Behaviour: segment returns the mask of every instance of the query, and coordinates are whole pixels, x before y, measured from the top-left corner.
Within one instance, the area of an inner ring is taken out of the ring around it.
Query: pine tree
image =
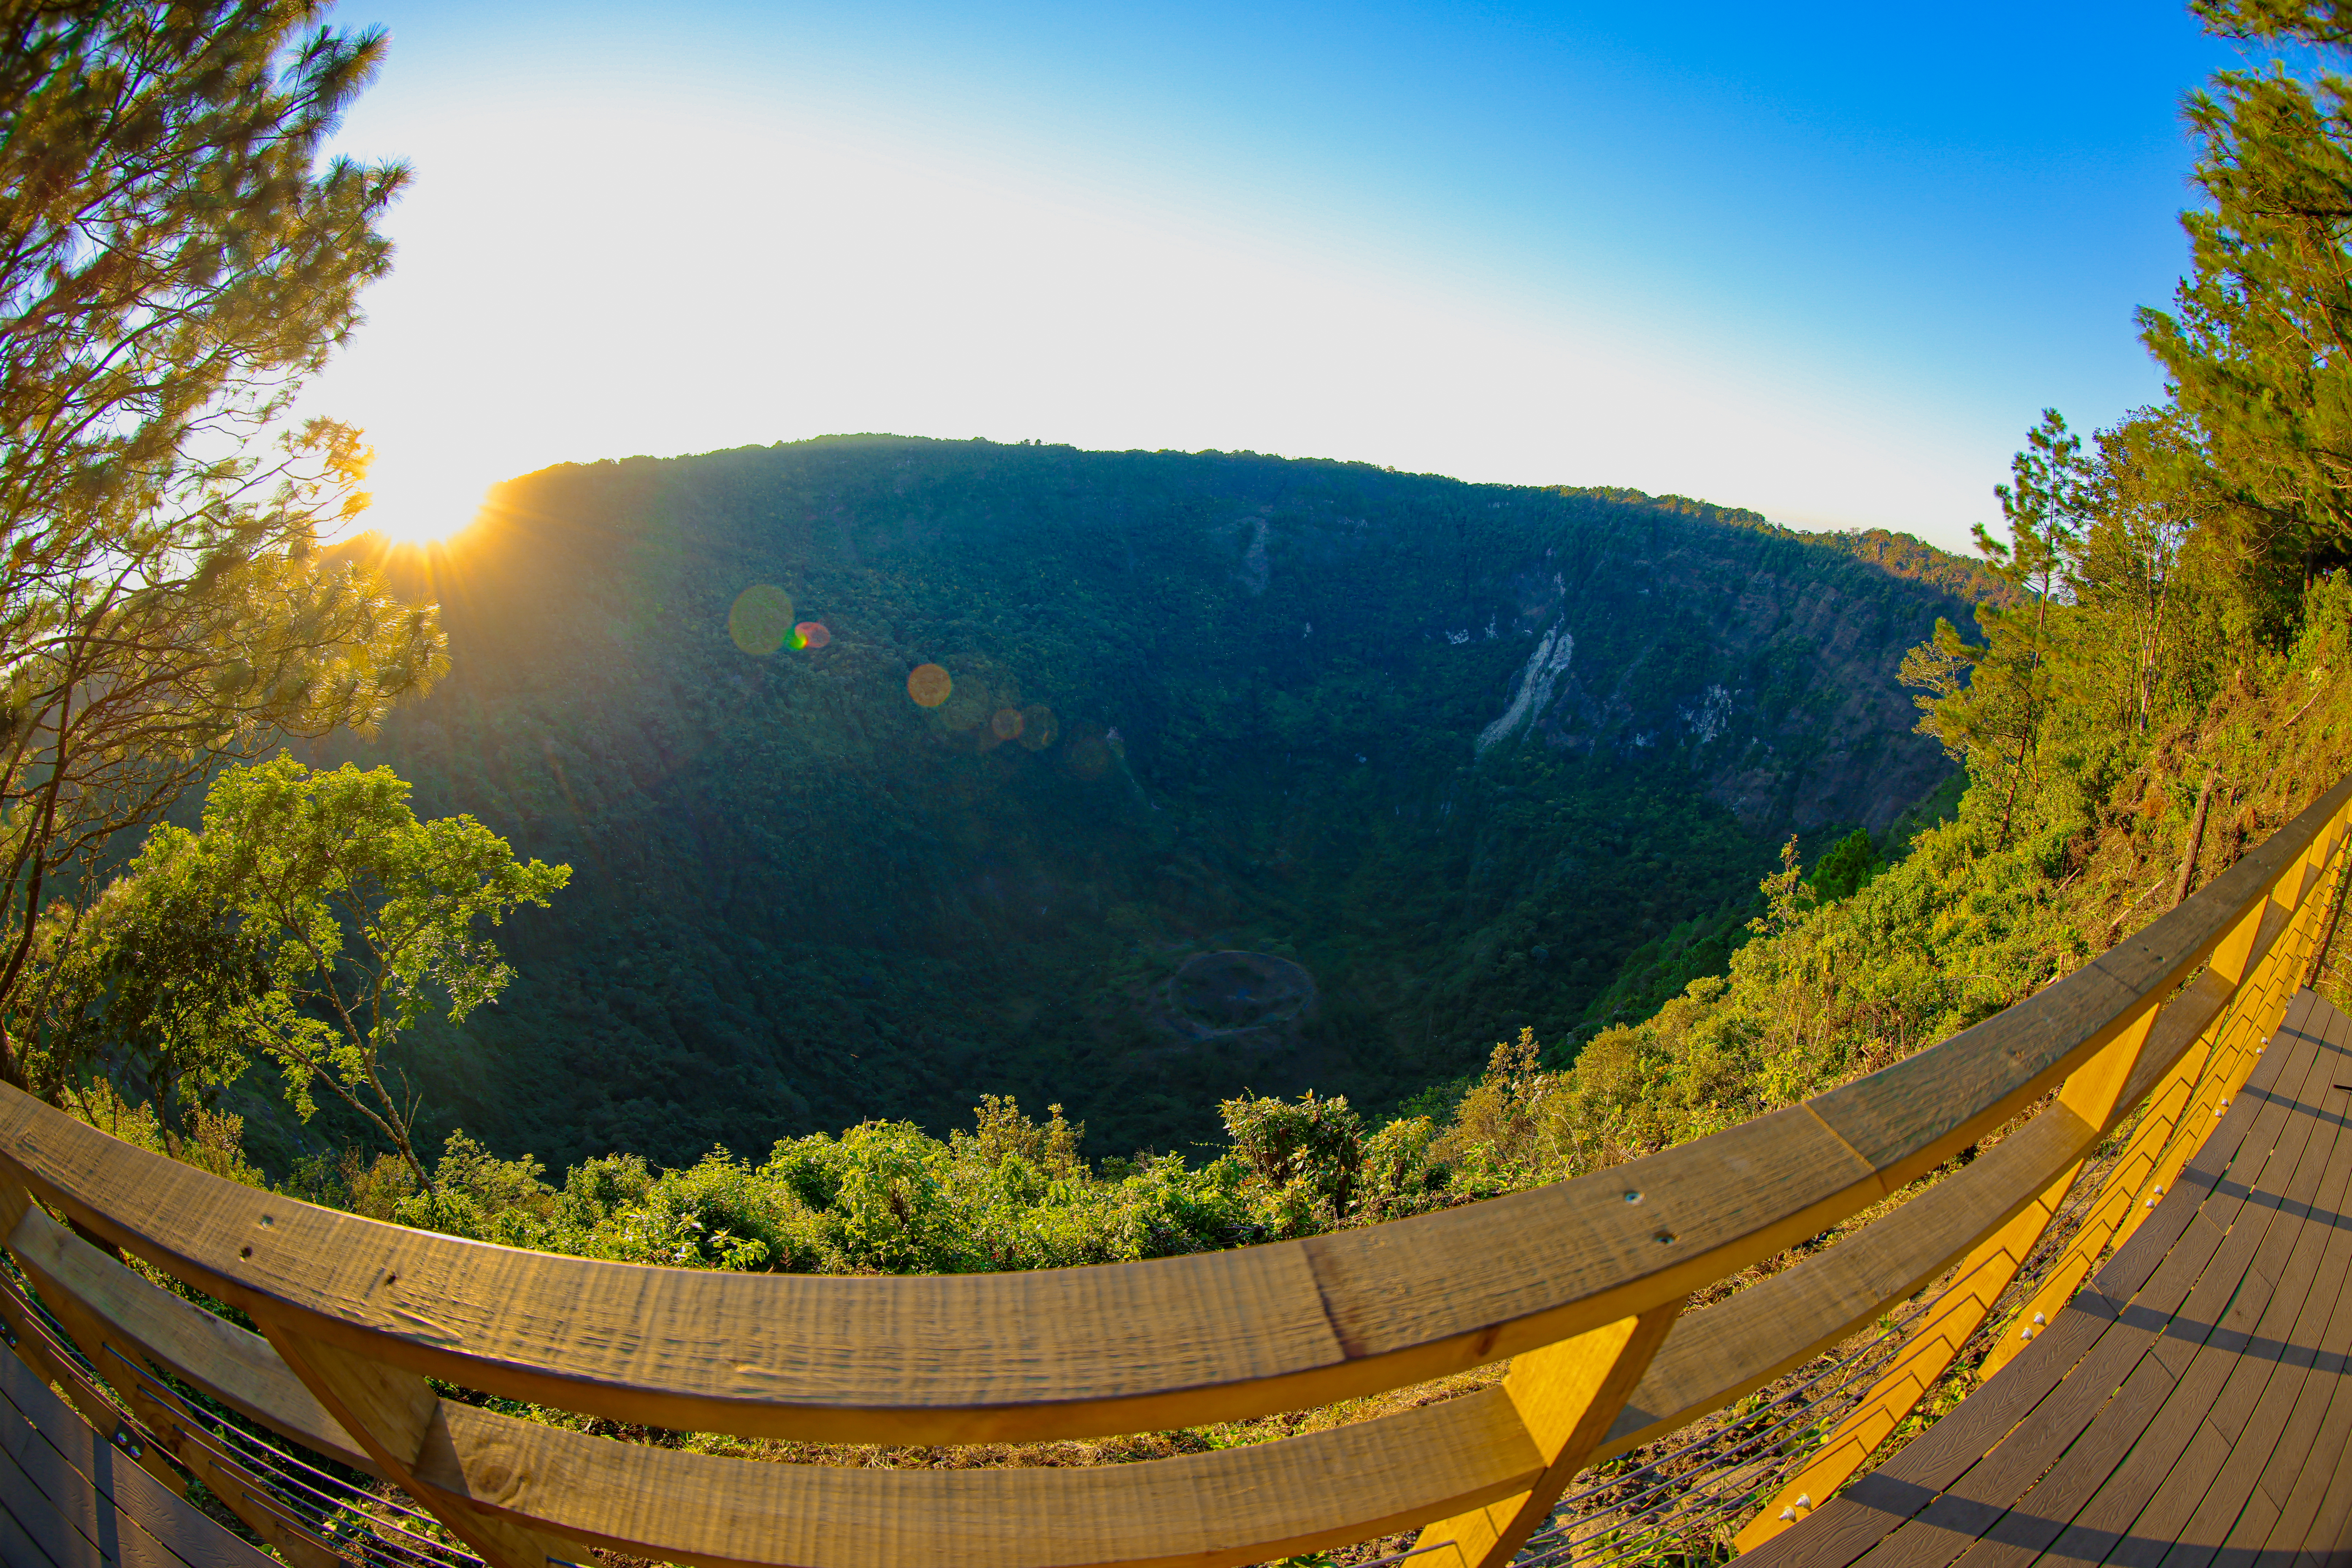
[[[2188,101],[2187,117],[2203,146],[2194,175],[2210,205],[2181,216],[2192,249],[2192,273],[2179,286],[2174,311],[2141,310],[2142,338],[2166,368],[2177,405],[2195,426],[2232,551],[2245,572],[2271,577],[2283,616],[2315,571],[2352,553],[2352,81],[2327,68],[2305,80],[2278,68],[2223,72]],[[2289,0],[2200,0],[2192,6],[2211,31],[2237,39],[2340,50],[2352,41],[2352,25],[2337,6]]]
[[[23,1027],[39,920],[75,924],[106,842],[153,816],[223,755],[251,755],[276,735],[371,724],[393,700],[432,680],[443,658],[436,613],[400,605],[372,573],[321,558],[319,537],[356,512],[367,453],[356,431],[326,420],[292,421],[293,396],[359,321],[358,292],[389,268],[390,246],[375,226],[406,177],[404,168],[319,161],[320,145],[383,58],[382,34],[332,32],[313,1],[0,0],[0,1022]],[[20,1066],[0,1033],[0,1073],[21,1081]]]

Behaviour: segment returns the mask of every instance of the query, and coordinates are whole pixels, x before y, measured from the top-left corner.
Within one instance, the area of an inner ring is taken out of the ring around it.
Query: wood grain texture
[[[425,1496],[415,1473],[417,1461],[445,1403],[419,1374],[386,1365],[338,1346],[310,1340],[265,1320],[263,1329],[273,1347],[345,1431],[355,1436],[376,1462],[375,1470],[415,1496]],[[551,1555],[566,1555],[556,1542],[523,1521],[505,1519],[463,1502],[432,1511],[493,1568],[544,1568]]]
[[[2314,1376],[2313,1409],[2300,1408],[2280,1445],[2281,1455],[2300,1464],[2290,1483],[2280,1489],[2267,1474],[2263,1483],[2280,1505],[2280,1517],[2265,1550],[2296,1551],[2311,1541],[2326,1495],[2347,1452],[2352,1450],[2352,1262],[2346,1254],[2352,1247],[2352,1227],[2344,1227],[2329,1243],[2331,1257],[2310,1298],[2329,1310],[2315,1338],[2319,1360]],[[2352,1078],[2322,1102],[2336,1112],[2352,1116]],[[2334,1043],[2352,1045],[2352,1039]]]
[[[2094,1133],[2070,1116],[2043,1115],[1946,1179],[1932,1185],[1874,1224],[1714,1307],[1682,1316],[1594,1458],[1606,1458],[1639,1447],[1752,1391],[1843,1340],[1921,1289],[2032,1203],[2036,1191],[2079,1159]]]
[[[1523,1543],[1547,1519],[1570,1481],[1585,1466],[1672,1326],[1680,1304],[1671,1304],[1516,1358],[1503,1390],[1546,1464],[1526,1490],[1432,1523],[1421,1532],[1415,1546],[1440,1568],[1506,1568]]]
[[[2265,901],[2277,880],[2301,870],[2309,851],[2337,828],[2336,816],[2352,795],[2348,778],[2189,900],[2092,962],[1993,1018],[1811,1102],[1838,1134],[1898,1186],[1929,1172],[2053,1088],[2104,1044],[2169,994]]]
[[[2338,1133],[2299,1110],[2275,1152],[2264,1154],[2260,1189],[2277,1201],[2242,1211],[2231,1228],[2231,1246],[2217,1258],[2077,1440],[2063,1445],[2034,1433],[2039,1447],[2021,1471],[2049,1459],[2048,1468],[2009,1504],[1997,1538],[1980,1541],[1959,1560],[1969,1568],[2018,1568],[2057,1542],[2111,1549],[2126,1533],[2107,1529],[2135,1500],[2144,1504],[2155,1489],[2139,1489],[2146,1473],[2131,1471],[2143,1449],[2170,1443],[2174,1427],[2188,1426],[2229,1404],[2258,1406],[2217,1472],[2164,1475],[2167,1489],[2201,1485],[2207,1473],[2223,1509],[2243,1510],[2257,1476],[2275,1452],[2276,1429],[2296,1400],[2282,1375],[2294,1362],[2327,1248],[2324,1234],[2309,1227],[2314,1203],[2331,1210],[2340,1202],[2352,1163],[2339,1157]],[[2217,1391],[2199,1370],[2218,1359],[2231,1363],[2232,1375]],[[2258,1398],[2229,1388],[2249,1371],[2269,1384]],[[2183,1354],[2210,1321],[2219,1325],[2194,1354]],[[2300,1131],[2302,1147],[2282,1163],[2288,1141]],[[2324,1084],[2328,1064],[2319,1060],[2313,1077]],[[2249,1232],[2261,1237],[2250,1249],[2241,1243]],[[2003,1446],[2027,1447],[2016,1433]],[[2275,1360],[2261,1347],[2281,1346]]]
[[[2339,1078],[2352,1082],[2352,1024],[2305,991],[2293,999],[2267,1055],[2151,1220],[2029,1350],[1885,1468],[1760,1551],[1758,1568],[1866,1563],[1872,1568],[2017,1568],[2050,1554],[2066,1561],[2195,1568],[2217,1560],[2284,1563],[2336,1530],[2327,1501],[2347,1466],[2338,1433],[2352,1434],[2352,1407],[2338,1408],[2352,1328],[2343,1300],[2352,1270],[2352,1230],[2341,1219],[2352,1196],[2352,1122],[2327,1100]]]
[[[2033,1294],[2011,1314],[2011,1326],[2054,1319],[2106,1249],[2126,1242],[2210,1129],[2206,1116],[2237,1091],[2260,1058],[2259,1042],[2276,1027],[2293,993],[2302,960],[2277,945],[2295,916],[2273,899],[2240,922],[2253,933],[2232,932],[2200,979],[2166,1005],[2152,1046],[2123,1093],[2125,1104],[2150,1101],[2131,1139],[2105,1176],[2105,1188]],[[1979,1370],[1981,1379],[1996,1375],[2028,1342],[2004,1331]],[[2184,1047],[2179,1037],[2193,1030],[2200,1037]]]
[[[2315,1338],[2297,1331],[2319,1270],[2338,1232],[2347,1174],[2352,1174],[2343,1121],[2326,1110],[2345,1056],[2326,1035],[2346,1033],[2347,1021],[2329,1008],[2315,1009],[2321,1026],[2300,1043],[2315,1064],[2297,1092],[2282,1098],[2294,1114],[2294,1130],[2263,1155],[2265,1169],[2243,1183],[2256,1194],[2248,1212],[2267,1221],[2263,1248],[2245,1271],[2243,1287],[2201,1352],[2227,1356],[2230,1373],[2202,1418],[2228,1447],[2219,1463],[2193,1476],[2177,1478],[2166,1502],[2195,1501],[2178,1527],[2179,1542],[2165,1562],[2223,1550],[2267,1507],[2273,1517],[2252,1535],[2258,1545],[2276,1514],[2258,1485],[2315,1358]],[[2339,1284],[2318,1316],[2331,1316]]]
[[[1988,1382],[1888,1463],[1816,1509],[1800,1528],[1783,1532],[1748,1553],[1759,1568],[1831,1568],[1860,1559],[1933,1501],[2033,1412],[2130,1310],[2169,1312],[2205,1273],[2206,1264],[2225,1241],[2231,1216],[2243,1197],[2228,1194],[2221,1184],[2241,1140],[2269,1140],[2286,1123],[2283,1105],[2274,1096],[2249,1096],[2198,1152],[2183,1182],[2189,1191],[2160,1207],[2152,1221],[2100,1268],[2087,1289],[1998,1377]],[[2264,1079],[2273,1077],[2286,1058],[2273,1055],[2261,1068]],[[2220,1197],[2209,1219],[2205,1198]]]
[[[2179,1136],[2187,1112],[2213,1058],[2213,1045],[2228,1024],[2229,982],[2211,969],[2165,1007],[2148,1057],[2151,1063],[2164,1059],[2173,1034],[2188,1033],[2189,1043],[2172,1054],[2172,1065],[2145,1099],[2149,1101],[2105,1179],[2100,1194],[2042,1281],[2011,1317],[2011,1326],[2053,1320],[2110,1247],[2126,1239],[2140,1217],[2153,1211],[2151,1188],[2164,1184],[2158,1174],[2167,1151],[2179,1144],[2184,1159],[2188,1140]],[[1979,1372],[1989,1379],[2028,1343],[2005,1326]]]
[[[160,1407],[149,1423],[149,1429],[208,1490],[294,1568],[344,1568],[345,1560],[334,1547],[278,1502],[270,1484],[246,1467],[225,1458],[213,1448],[188,1433],[177,1413]]]
[[[99,1235],[253,1312],[267,1345],[154,1288],[29,1205],[16,1181],[0,1180],[0,1232],[79,1338],[179,1373],[309,1446],[361,1458],[413,1491],[499,1568],[531,1568],[596,1543],[673,1562],[841,1568],[949,1560],[991,1568],[1254,1563],[1431,1521],[1465,1568],[1496,1568],[1583,1462],[1760,1386],[1968,1255],[1984,1286],[1952,1298],[1980,1313],[2061,1201],[2074,1165],[2134,1099],[2188,1081],[2212,1087],[2253,1063],[2242,1031],[2207,1036],[2218,1012],[2254,1026],[2275,1011],[2323,925],[2318,889],[2345,839],[2351,779],[2171,915],[2000,1017],[1820,1099],[1615,1170],[1421,1218],[1225,1254],[1013,1275],[856,1279],[716,1274],[530,1254],[376,1223],[246,1189],[121,1144],[14,1091],[0,1088],[0,1170]],[[1337,1431],[1187,1458],[1089,1469],[901,1472],[763,1465],[602,1440],[437,1399],[425,1376],[624,1420],[759,1435],[929,1442],[1087,1435],[1255,1415],[1406,1384],[1510,1355],[1519,1359],[1503,1387]],[[1945,1468],[1918,1519],[1867,1548],[1890,1565],[1937,1561],[1948,1527],[2050,1476],[2048,1497],[2101,1494],[2115,1466],[2093,1447],[2062,1462],[2069,1438],[2096,1426],[2108,1376],[2152,1411],[2171,1399],[2179,1370],[2112,1299],[2126,1245],[2077,1305],[2080,1379],[1995,1379],[1974,1428],[2015,1405],[2046,1429],[1970,1455],[1927,1438],[1911,1471]],[[2053,1088],[2053,1107],[1876,1225],[1685,1324],[1673,1325],[1684,1293],[1808,1237],[1927,1171]],[[2319,1523],[2335,1494],[2274,1458],[2280,1437],[2333,1431],[2334,1391],[2308,1392],[2307,1366],[2248,1386],[2242,1404],[2275,1440],[2229,1457],[2271,1511],[2232,1528],[2268,1532],[2288,1500]],[[2215,1179],[2130,1308],[2153,1306],[2197,1256],[2253,1269],[2254,1230],[2204,1238],[2234,1202]],[[2190,1089],[2130,1160],[2126,1183],[2162,1167],[2203,1108]],[[2223,1131],[2257,1136],[2286,1106],[2255,1089]],[[2315,1320],[2304,1300],[2336,1267],[2300,1263],[2297,1326]],[[135,1471],[75,1423],[124,1496]],[[1912,1384],[1933,1381],[1922,1348],[1901,1369]],[[2126,1209],[2101,1238],[2135,1242]]]
[[[1364,1423],[1252,1447],[1138,1464],[1072,1468],[898,1470],[768,1464],[608,1441],[445,1401],[417,1463],[416,1479],[437,1512],[484,1508],[586,1542],[690,1565],[779,1564],[797,1568],[902,1568],[906,1563],[954,1563],[961,1568],[1217,1568],[1309,1552],[1411,1526],[1528,1488],[1544,1462],[1500,1387]]]
[[[1935,1385],[1993,1310],[2065,1202],[2083,1169],[2082,1158],[2125,1111],[2126,1093],[2157,1061],[2179,1058],[2189,1048],[2211,1010],[2193,987],[2126,1029],[2066,1079],[2053,1107],[2029,1123],[2027,1133],[2046,1124],[2062,1130],[2074,1157],[2053,1173],[2032,1201],[2019,1207],[1969,1253],[1896,1355],[1808,1460],[1792,1474],[1740,1531],[1734,1545],[1741,1552],[1753,1550],[1795,1524],[1846,1484]],[[2017,1336],[2028,1343],[2040,1326],[2027,1319]],[[2189,1016],[2168,1030],[2160,1026],[2178,1008]],[[1995,1146],[1998,1153],[2022,1132]],[[1899,1220],[1901,1210],[1879,1223]]]
[[[16,1568],[75,1568],[79,1563],[95,1560],[94,1552],[86,1555],[68,1553],[61,1559],[47,1552],[34,1531],[52,1535],[66,1534],[63,1524],[5,1447],[0,1446],[0,1561]],[[19,1515],[29,1516],[35,1523],[32,1531],[20,1521]]]
[[[1800,1521],[1813,1510],[1813,1500],[1832,1498],[1860,1469],[1946,1372],[2013,1279],[2044,1229],[2080,1166],[2077,1162],[2038,1198],[1972,1252],[1906,1340],[1899,1352],[1823,1441],[1819,1450],[1791,1475],[1735,1540],[1737,1551],[1750,1552]]]
[[[290,1439],[354,1468],[373,1471],[374,1462],[301,1384],[266,1340],[163,1289],[33,1208],[6,1235],[7,1247],[52,1299],[70,1299],[91,1320],[100,1337],[130,1359],[161,1367]]]
[[[2350,779],[2189,901],[2110,953],[1998,1018],[1812,1102],[1600,1174],[1416,1219],[1215,1255],[1012,1275],[868,1279],[713,1274],[532,1254],[404,1229],[258,1194],[121,1144],[11,1090],[0,1089],[0,1165],[94,1233],[304,1338],[488,1392],[628,1421],[751,1435],[895,1441],[964,1441],[1083,1436],[1248,1416],[1394,1387],[1532,1349],[1659,1306],[1811,1235],[1941,1162],[2133,1026],[2318,844],[2352,791]]]
[[[136,1568],[271,1568],[271,1558],[236,1538],[111,1447],[17,1362],[0,1357],[0,1446],[70,1531],[85,1543],[91,1558]],[[58,1544],[72,1552],[71,1541],[42,1542],[45,1552],[62,1561]]]
[[[53,1350],[29,1300],[18,1289],[13,1279],[0,1273],[0,1324],[4,1324],[15,1341],[15,1354],[46,1386],[52,1384],[74,1390],[81,1375],[69,1361]]]
[[[1678,1297],[1737,1264],[1810,1236],[1877,1191],[1871,1174],[1801,1107],[1644,1163],[1645,1202],[1628,1205],[1618,1172],[1389,1226],[1204,1257],[1013,1275],[860,1279],[730,1275],[595,1262],[476,1244],[336,1214],[233,1185],[122,1145],[11,1091],[0,1089],[0,1142],[69,1213],[204,1289],[310,1337],[502,1395],[687,1429],[940,1441],[1136,1430],[1275,1410],[1394,1386],[1506,1356]]]

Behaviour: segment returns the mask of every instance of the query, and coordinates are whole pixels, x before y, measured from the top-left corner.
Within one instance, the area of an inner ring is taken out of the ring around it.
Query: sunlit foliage
[[[158,4],[0,5],[0,1021],[21,1032],[47,1005],[27,994],[28,966],[40,945],[68,946],[110,837],[153,817],[217,757],[253,752],[275,735],[373,725],[394,699],[427,685],[442,666],[434,613],[398,603],[369,572],[319,558],[318,533],[352,517],[367,454],[357,431],[323,420],[289,422],[292,395],[358,321],[358,290],[387,269],[390,247],[375,228],[405,173],[318,157],[326,137],[382,58],[382,34],[332,32],[310,2]],[[0,1073],[24,1082],[24,1059],[0,1032]]]

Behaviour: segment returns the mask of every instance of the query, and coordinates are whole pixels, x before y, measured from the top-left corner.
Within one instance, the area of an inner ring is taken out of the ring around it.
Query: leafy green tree
[[[2095,476],[2076,437],[2055,409],[2048,409],[2011,463],[2014,484],[1996,487],[2011,537],[1999,541],[1980,523],[1974,526],[1975,542],[1994,573],[2027,595],[2023,604],[1979,605],[1975,616],[1987,642],[1969,645],[1948,619],[1939,619],[1932,639],[1907,653],[1899,673],[1904,684],[1923,689],[1919,731],[1937,737],[1955,758],[2003,781],[2000,834],[2006,842],[2021,790],[2032,770],[2042,721],[2051,703],[2052,608],[2073,593],[2083,538],[2097,502]]]
[[[114,879],[79,918],[40,921],[29,972],[36,1005],[24,1009],[18,1048],[27,1088],[51,1100],[81,1094],[93,1059],[138,1100],[150,1106],[166,1142],[188,1135],[191,1112],[208,1112],[220,1091],[250,1065],[252,1044],[240,1022],[268,990],[266,957],[247,933],[216,918],[214,877],[194,835],[161,831],[151,838],[132,874]]]
[[[112,899],[129,913],[92,923],[91,961],[109,973],[140,976],[128,994],[122,1033],[155,1042],[150,1057],[209,1083],[233,1077],[257,1051],[276,1058],[299,1113],[308,1118],[321,1087],[362,1117],[390,1143],[422,1187],[434,1184],[412,1142],[417,1096],[390,1057],[400,1037],[437,1009],[453,1025],[499,995],[514,973],[485,931],[518,905],[542,905],[569,880],[570,867],[518,861],[507,843],[468,815],[420,822],[407,804],[409,786],[386,769],[314,772],[284,755],[258,765],[227,769],[208,788],[200,835],[169,823],[156,825]]]
[[[2180,603],[2190,542],[2216,512],[2214,498],[2190,428],[2176,408],[2145,410],[2098,436],[2096,498],[2075,564],[2076,599],[2108,633],[2106,640],[2125,669],[2117,706],[2145,735],[2169,679],[2176,678],[2192,651],[2184,646],[2184,633],[2198,623]]]
[[[2202,458],[2225,505],[2219,519],[2242,565],[2295,585],[2352,552],[2352,82],[2325,65],[2307,80],[2278,68],[2221,72],[2187,103],[2187,119],[2203,145],[2194,175],[2207,204],[2180,218],[2192,246],[2192,273],[2178,288],[2174,310],[2142,310],[2142,337],[2168,371],[2174,400],[2196,427]],[[2212,31],[2235,39],[2341,51],[2351,39],[2338,6],[2295,0],[2197,0],[2192,8]]]
[[[2021,606],[1990,609],[1979,617],[1988,635],[1987,655],[1978,662],[1980,676],[1990,662],[1996,679],[2014,687],[2019,750],[2011,763],[2003,800],[2001,834],[2006,837],[2019,789],[2030,767],[2042,714],[2048,702],[2050,613],[2053,604],[2074,585],[2074,567],[2095,491],[2079,437],[2071,433],[2056,409],[2044,409],[2041,424],[2028,434],[2028,445],[2012,458],[2013,486],[1995,487],[2011,533],[2008,542],[1997,542],[1980,523],[1972,528],[1976,547],[1990,560],[1993,571],[2031,595],[2030,609]]]
[[[98,858],[110,837],[148,822],[220,757],[257,755],[273,735],[373,725],[392,700],[435,679],[444,664],[436,613],[399,604],[373,572],[321,558],[318,538],[365,505],[356,487],[368,455],[356,431],[326,420],[293,421],[291,400],[359,319],[358,291],[389,268],[390,246],[374,227],[406,177],[403,168],[319,161],[320,145],[383,58],[381,33],[341,34],[319,26],[327,7],[311,0],[66,3],[0,3],[0,1024],[19,1031],[40,1005],[26,995],[41,911],[62,893],[65,945],[98,885]],[[0,1075],[26,1081],[12,1040],[0,1029]]]
[[[1311,1090],[1294,1104],[1274,1097],[1243,1096],[1223,1101],[1220,1108],[1235,1152],[1255,1173],[1277,1187],[1297,1187],[1327,1203],[1333,1215],[1344,1217],[1352,1211],[1365,1155],[1362,1120],[1343,1097],[1318,1099]]]
[[[1834,900],[1849,897],[1864,886],[1884,866],[1884,858],[1866,829],[1857,828],[1823,853],[1807,879],[1822,900]]]

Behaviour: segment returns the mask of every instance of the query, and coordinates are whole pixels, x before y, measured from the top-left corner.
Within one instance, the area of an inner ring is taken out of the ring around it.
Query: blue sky
[[[391,30],[391,64],[345,126],[342,151],[411,161],[418,181],[393,219],[399,266],[369,297],[372,320],[311,401],[365,426],[377,447],[379,516],[388,531],[430,534],[463,524],[485,484],[555,461],[691,451],[848,430],[1328,456],[1510,482],[1635,485],[1752,506],[1798,527],[1892,525],[1958,549],[2040,407],[2093,427],[2159,394],[2130,311],[2168,299],[2185,256],[2174,216],[2189,198],[2180,95],[2239,56],[2167,5],[1891,8],[1185,5],[677,5],[662,10],[348,0],[337,18]]]

